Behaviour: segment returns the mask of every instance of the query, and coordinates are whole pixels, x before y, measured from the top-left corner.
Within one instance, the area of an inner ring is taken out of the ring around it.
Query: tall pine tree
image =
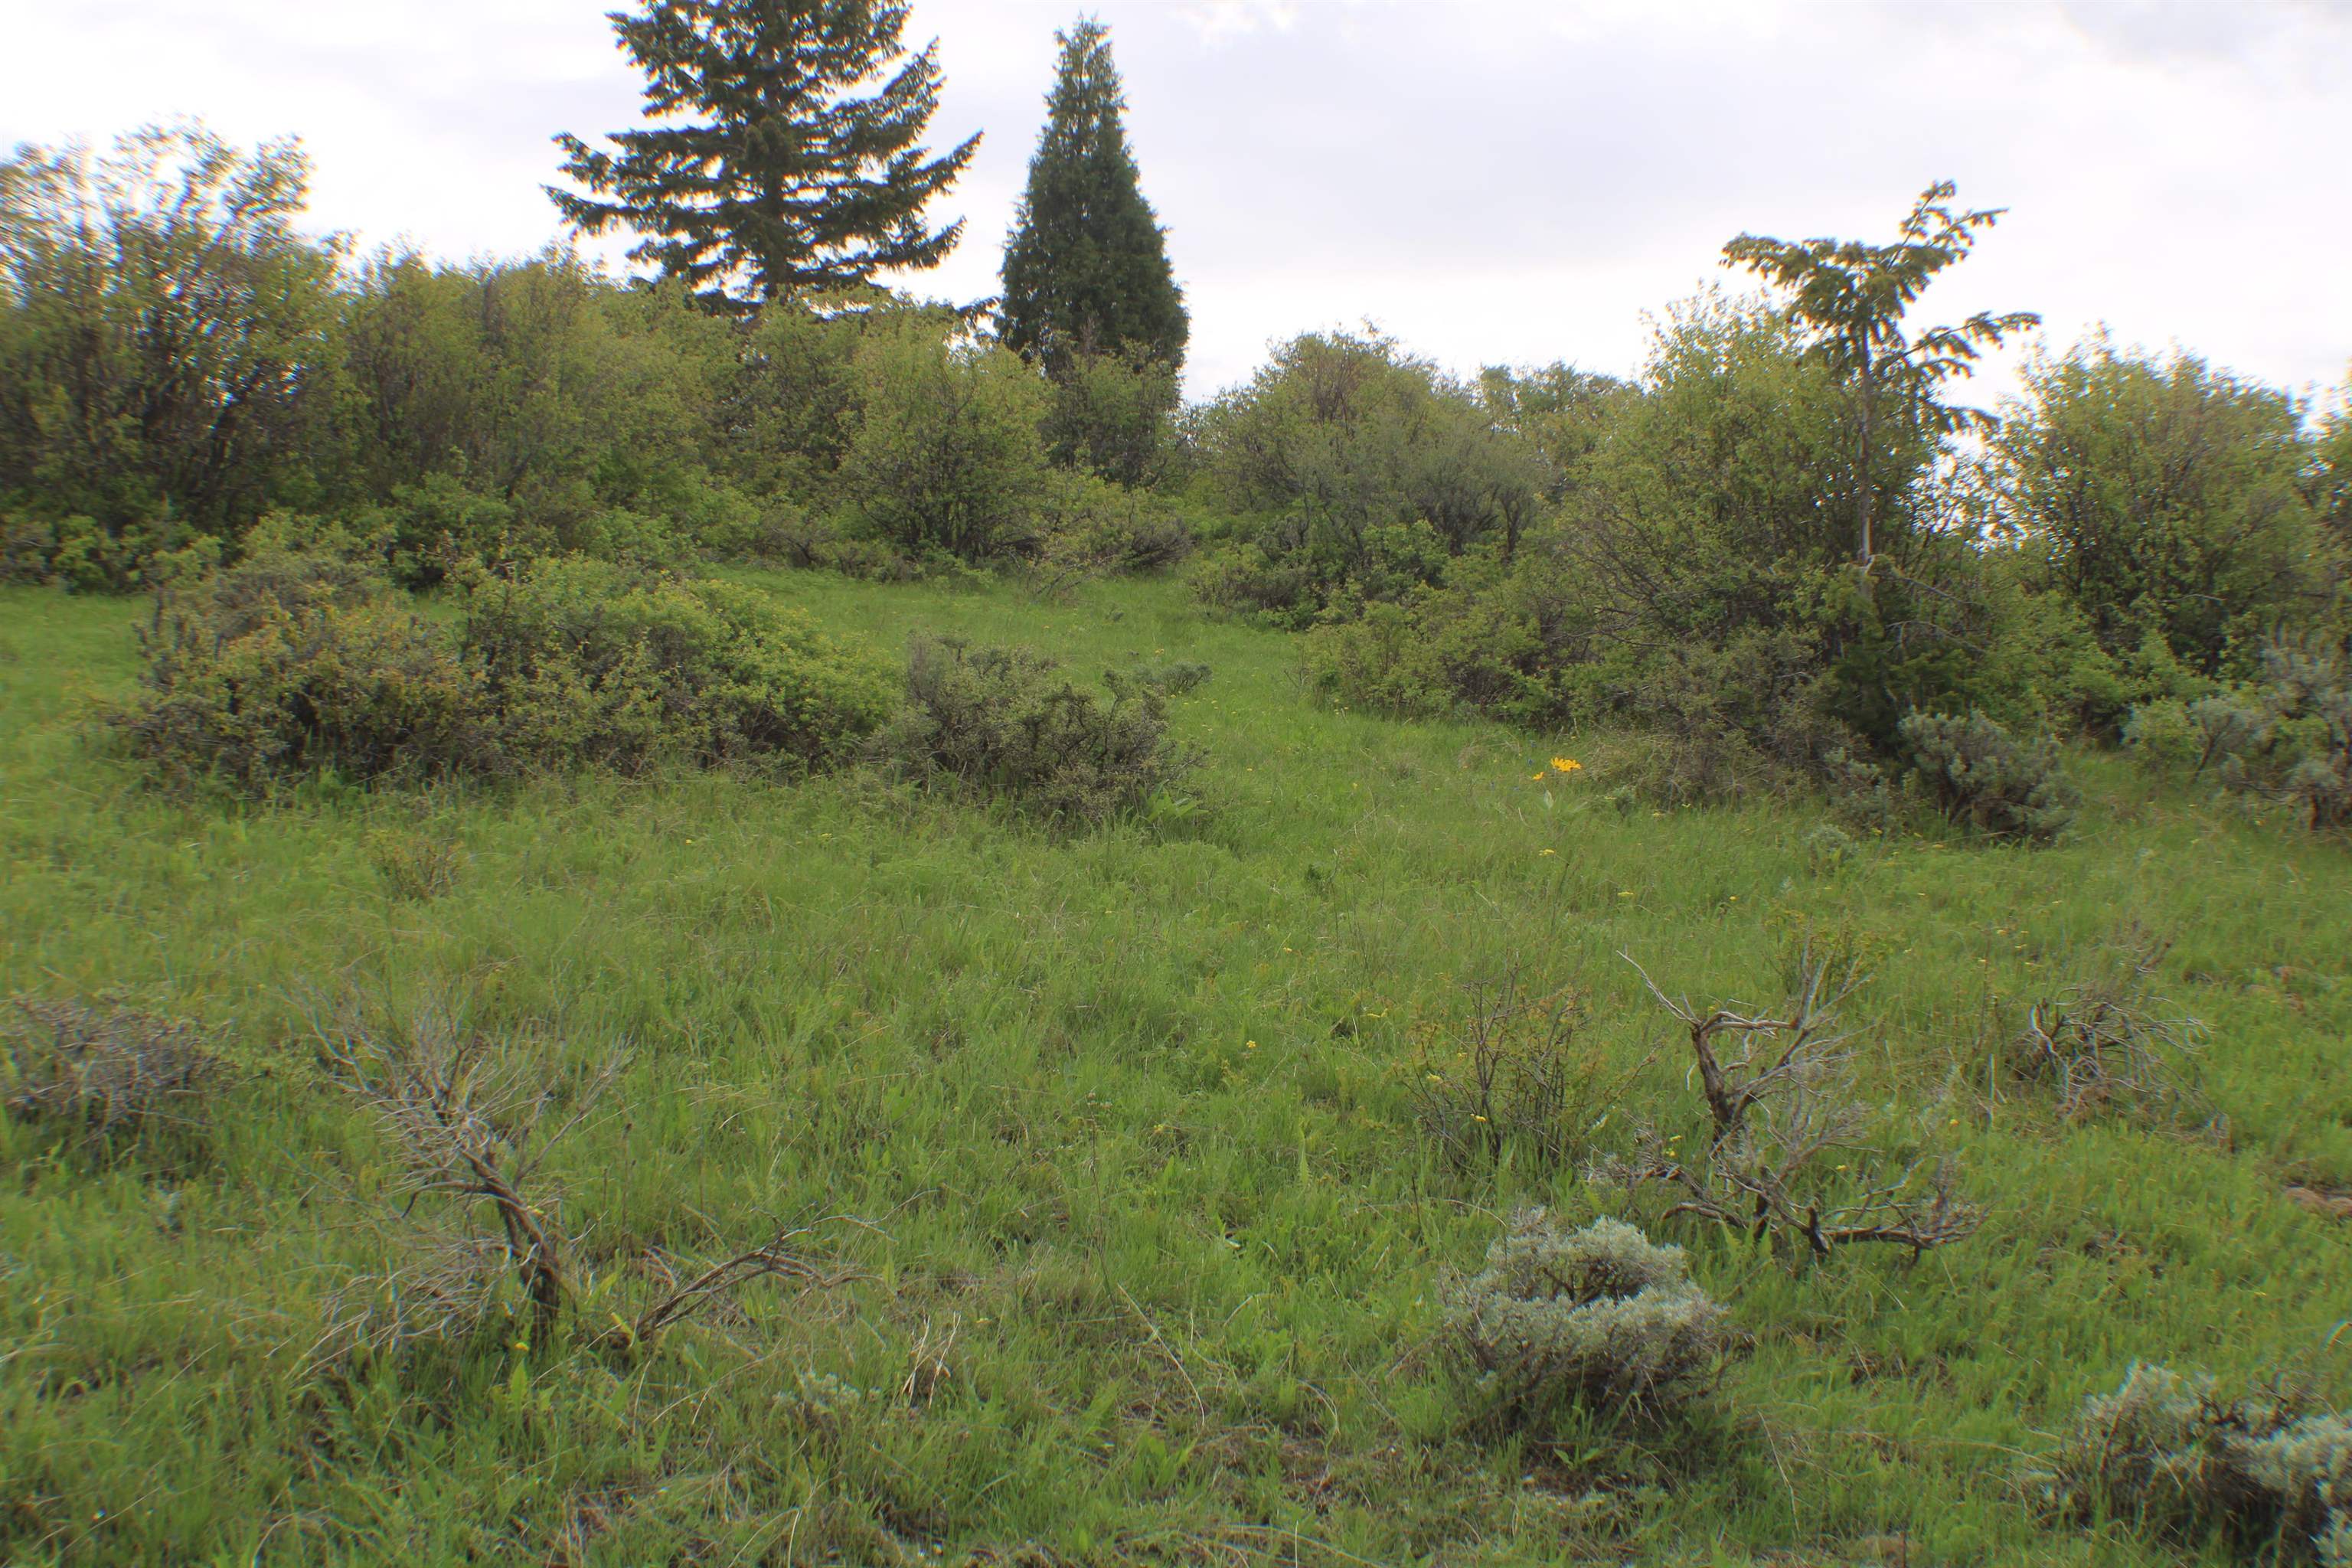
[[[967,167],[980,136],[934,158],[919,142],[938,106],[940,83],[936,40],[908,58],[901,37],[909,9],[903,0],[649,0],[643,14],[610,13],[621,47],[646,74],[646,128],[613,133],[614,153],[563,133],[564,173],[586,193],[547,187],[562,216],[586,235],[624,227],[646,237],[629,254],[685,282],[709,303],[733,308],[868,282],[878,270],[933,268],[955,247],[962,222],[930,228],[922,209]]]
[[[1061,49],[1056,79],[1047,100],[1048,119],[1029,169],[1027,188],[1003,261],[1003,340],[1062,380],[1077,359],[1112,353],[1155,361],[1171,377],[1181,363],[1189,331],[1188,317],[1166,253],[1163,232],[1143,195],[1122,120],[1126,103],[1104,25],[1084,17],[1067,33],[1056,35]]]

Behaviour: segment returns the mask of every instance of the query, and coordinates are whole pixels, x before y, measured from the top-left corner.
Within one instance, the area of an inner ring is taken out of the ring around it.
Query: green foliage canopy
[[[623,227],[646,237],[631,253],[719,307],[737,307],[868,282],[877,271],[934,268],[959,240],[961,221],[932,228],[921,214],[970,164],[979,135],[933,157],[920,141],[937,109],[941,80],[935,41],[903,60],[904,0],[650,0],[644,12],[611,14],[622,48],[646,75],[646,127],[613,133],[616,153],[593,148],[575,134],[558,135],[565,175],[585,190],[547,189],[563,218],[591,236]],[[887,71],[887,79],[869,93],[857,90]]]

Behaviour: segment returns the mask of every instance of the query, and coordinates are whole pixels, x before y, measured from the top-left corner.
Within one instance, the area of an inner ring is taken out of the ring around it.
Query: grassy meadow
[[[0,1129],[0,1559],[17,1563],[2171,1563],[2197,1551],[2041,1517],[2028,1474],[2080,1402],[2144,1360],[2352,1392],[2352,1225],[2291,1201],[2286,1188],[2351,1189],[2352,852],[2087,753],[2078,827],[2044,851],[1906,834],[1824,858],[1806,801],[1662,813],[1614,792],[1610,736],[1539,739],[1482,724],[1402,723],[1311,701],[1289,637],[1202,616],[1175,582],[1098,584],[1046,602],[1008,585],[866,585],[823,574],[740,574],[841,631],[898,648],[914,630],[1041,646],[1089,672],[1132,658],[1202,660],[1213,678],[1173,702],[1175,733],[1203,758],[1181,804],[1094,833],[1052,833],[1004,807],[849,770],[788,785],[721,773],[415,791],[311,785],[267,805],[163,797],[104,751],[92,711],[134,680],[139,602],[0,590],[0,992],[120,1000],[216,1028],[234,1069],[204,1125],[99,1154],[38,1121]],[[1421,1121],[1458,1052],[1472,986],[1506,977],[1579,997],[1578,1061],[1620,1099],[1576,1103],[1579,1135],[1599,1152],[1633,1119],[1692,1120],[1685,1047],[1621,952],[1674,993],[1772,1003],[1794,931],[1866,937],[1876,979],[1854,1001],[1865,1096],[1888,1141],[1955,1156],[1982,1230],[1926,1257],[1861,1246],[1797,1268],[1738,1237],[1665,1224],[1745,1342],[1697,1425],[1669,1438],[1593,1428],[1539,1443],[1475,1431],[1435,1333],[1445,1290],[1521,1204],[1618,1213],[1619,1195],[1511,1150],[1494,1166],[1449,1163]],[[390,1030],[438,1015],[494,1037],[563,1091],[619,1056],[611,1092],[550,1158],[543,1192],[571,1239],[577,1301],[551,1345],[515,1333],[372,1362],[321,1352],[353,1279],[407,1268],[412,1237],[457,1215],[401,1194],[386,1138],[319,1067],[319,1030],[340,1017]],[[2191,1071],[2207,1109],[2176,1121],[2060,1120],[2050,1092],[2004,1080],[1994,1059],[2036,996],[2132,922],[2172,942],[2158,987],[2210,1030]],[[803,1226],[811,1278],[757,1279],[642,1350],[594,1342],[662,1287],[786,1227]]]

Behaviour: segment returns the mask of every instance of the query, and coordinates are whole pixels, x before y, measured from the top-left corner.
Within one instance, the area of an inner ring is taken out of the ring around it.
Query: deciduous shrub
[[[707,765],[740,761],[818,764],[840,755],[887,715],[890,700],[887,670],[880,661],[818,633],[806,617],[757,591],[730,584],[632,573],[600,560],[546,561],[504,579],[476,571],[464,584],[463,654],[510,759],[521,765],[554,768],[585,762],[631,771],[670,759]]]
[[[2151,636],[2190,670],[2210,677],[2245,670],[2263,635],[2277,625],[2305,623],[2326,608],[2326,568],[2304,481],[2309,457],[2293,395],[2233,376],[2185,353],[2161,361],[2116,348],[2102,334],[2059,357],[2035,360],[2025,371],[2026,395],[1990,439],[1985,470],[1994,485],[1999,522],[2018,534],[2032,575],[2081,607],[2104,648],[2127,657]]]
[[[1898,727],[1914,773],[1946,819],[1994,837],[2048,844],[2073,821],[2077,795],[2059,769],[2055,750],[2045,741],[2021,743],[2003,726],[1976,710],[1962,719],[1941,713],[1912,713]]]
[[[840,471],[844,488],[868,525],[901,550],[919,556],[934,551],[971,562],[1026,553],[1034,546],[1037,510],[1051,476],[1038,428],[1048,397],[1045,383],[1018,358],[1002,348],[951,342],[934,322],[918,320],[874,330],[859,348],[856,361],[859,419]]]
[[[1064,674],[1057,661],[1024,647],[970,647],[960,642],[925,638],[913,644],[908,667],[906,708],[876,736],[875,752],[886,763],[915,777],[942,777],[971,790],[1004,797],[1050,818],[1096,824],[1142,805],[1192,765],[1167,734],[1165,695],[1161,687],[1117,669],[1107,672],[1108,699],[1079,686]]]
[[[2210,1377],[2186,1376],[2159,1365],[2138,1364],[2116,1392],[2089,1398],[2039,1482],[2044,1501],[2060,1516],[2083,1521],[2100,1517],[2122,1519],[2158,1535],[2194,1544],[2218,1534],[2244,1560],[2352,1566],[2352,1422],[2289,1390],[2271,1389],[2225,1400]]]
[[[149,549],[176,547],[189,530],[229,539],[302,486],[309,446],[320,436],[333,384],[336,252],[298,231],[310,169],[298,143],[278,141],[240,150],[191,123],[148,127],[121,138],[108,153],[27,146],[0,163],[0,505],[59,524],[53,572],[76,582],[95,571],[110,588],[131,585],[135,563]]]
[[[1691,1281],[1682,1248],[1654,1244],[1629,1224],[1604,1218],[1571,1230],[1539,1207],[1518,1212],[1487,1251],[1484,1268],[1458,1285],[1445,1310],[1444,1330],[1491,1421],[1507,1428],[1540,1427],[1570,1404],[1655,1418],[1680,1411],[1708,1385],[1727,1351],[1720,1308]]]
[[[1444,589],[1421,587],[1395,603],[1368,603],[1359,616],[1318,626],[1309,635],[1306,654],[1309,674],[1323,691],[1349,705],[1412,718],[1475,712],[1538,730],[1572,723],[1594,686],[1583,663],[1591,656],[1589,607],[1561,582],[1565,563],[1558,549],[1536,544],[1510,563],[1493,556],[1468,556],[1451,572]]]
[[[1193,549],[1193,531],[1184,512],[1173,502],[1149,490],[1129,489],[1087,474],[1062,473],[1042,490],[1036,517],[1038,572],[1047,582],[1063,582],[1116,573],[1142,573],[1166,569],[1181,562]]]
[[[380,575],[347,550],[270,543],[237,565],[165,587],[142,639],[148,663],[140,695],[111,717],[128,750],[175,786],[215,777],[241,791],[260,792],[278,781],[328,770],[358,781],[397,772],[415,776],[500,771],[506,755],[479,681],[446,632],[396,600]]]
[[[248,793],[325,769],[354,781],[387,776],[489,775],[590,764],[635,771],[658,762],[820,764],[839,755],[886,717],[892,699],[884,664],[817,633],[803,617],[751,589],[569,558],[543,561],[499,577],[473,563],[460,572],[455,627],[420,616],[347,539],[302,545],[273,541],[238,563],[166,587],[144,642],[150,661],[142,695],[113,717],[131,751],[175,784],[211,776]]]
[[[1450,562],[1484,540],[1507,551],[1534,519],[1544,485],[1541,460],[1531,442],[1498,426],[1475,394],[1381,336],[1308,333],[1281,346],[1248,385],[1223,397],[1199,422],[1212,482],[1226,505],[1246,517],[1255,556],[1237,552],[1199,580],[1211,603],[1264,610],[1302,626],[1339,596],[1388,600],[1443,577]]]
[[[1118,353],[1069,353],[1052,372],[1052,394],[1040,430],[1054,462],[1129,487],[1152,482],[1158,476],[1171,414],[1178,404],[1177,369],[1164,361],[1141,351]]]

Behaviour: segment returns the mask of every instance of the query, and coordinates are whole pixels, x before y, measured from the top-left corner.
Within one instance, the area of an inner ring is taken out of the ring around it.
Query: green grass
[[[133,679],[136,604],[0,592],[0,987],[60,997],[110,993],[218,1026],[239,1072],[202,1145],[163,1137],[100,1159],[46,1123],[0,1129],[0,1555],[14,1563],[1215,1562],[2145,1563],[2182,1560],[2125,1530],[2058,1530],[2034,1515],[2019,1479],[2081,1399],[2146,1358],[2243,1378],[2286,1366],[2345,1393],[2352,1230],[2286,1200],[2290,1181],[2352,1188],[2345,1076],[2352,867],[2346,849],[2152,785],[2116,759],[2080,759],[2092,803],[2076,834],[2045,852],[1909,838],[1815,870],[1802,805],[1660,814],[1611,805],[1607,744],[1567,742],[1590,766],[1549,794],[1529,777],[1558,747],[1484,725],[1399,724],[1303,700],[1289,639],[1199,617],[1173,584],[1120,584],[1042,605],[1007,588],[878,587],[797,574],[754,577],[835,628],[898,645],[912,628],[1039,644],[1089,667],[1135,655],[1206,660],[1215,678],[1173,705],[1178,735],[1205,752],[1193,818],[1057,837],[998,808],[847,773],[790,787],[719,774],[411,794],[310,787],[268,807],[159,799],[93,742],[90,708]],[[1769,999],[1789,929],[1808,922],[1872,932],[1885,954],[1860,1003],[1866,1089],[1895,1137],[1951,1150],[1989,1217],[1979,1236],[1921,1259],[1859,1247],[1799,1270],[1721,1237],[1668,1229],[1751,1343],[1692,1433],[1534,1444],[1475,1436],[1433,1337],[1447,1272],[1473,1266],[1511,1205],[1604,1204],[1573,1174],[1451,1170],[1415,1125],[1414,1086],[1450,1055],[1467,984],[1507,971],[1582,994],[1585,1044],[1618,1064],[1661,1047],[1622,1114],[1688,1115],[1685,1065],[1621,950],[1674,991]],[[504,1333],[339,1375],[313,1356],[337,1289],[401,1236],[389,1146],[318,1068],[307,1018],[344,1004],[393,1018],[437,1003],[565,1074],[625,1049],[608,1109],[552,1157],[585,1296],[557,1344],[533,1354]],[[2225,1135],[2107,1121],[2062,1126],[2047,1097],[1988,1078],[1988,1057],[2032,991],[2130,919],[2175,939],[2161,987],[2211,1027],[2197,1070]],[[859,1278],[815,1289],[762,1281],[635,1359],[587,1341],[652,1292],[656,1253],[681,1269],[823,1215],[856,1215],[815,1241]],[[445,891],[404,897],[384,868],[421,853],[452,867]]]

